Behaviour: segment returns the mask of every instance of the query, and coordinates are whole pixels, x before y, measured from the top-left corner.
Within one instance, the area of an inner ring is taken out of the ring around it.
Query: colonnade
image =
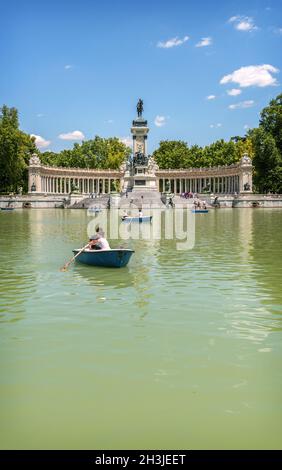
[[[164,192],[168,191],[177,194],[185,193],[186,192],[201,193],[207,191],[214,193],[227,194],[231,194],[240,191],[240,175],[234,175],[232,176],[218,176],[214,177],[194,178],[186,178],[168,177],[166,178],[162,177],[158,177],[158,186],[159,192]]]
[[[85,194],[95,193],[100,194],[109,194],[113,190],[117,189],[120,184],[120,179],[108,178],[79,178],[50,176],[45,175],[41,175],[41,192],[45,193],[60,194],[67,194],[75,189],[79,191],[80,193]]]

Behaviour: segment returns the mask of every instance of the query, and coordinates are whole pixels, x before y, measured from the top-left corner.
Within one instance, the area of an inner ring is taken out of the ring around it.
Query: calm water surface
[[[282,322],[281,257],[282,210],[225,209],[196,216],[196,245],[192,251],[176,251],[174,241],[131,241],[136,252],[127,268],[117,270],[74,265],[66,273],[58,270],[70,257],[72,248],[85,244],[88,217],[85,211],[35,210],[20,210],[0,215],[0,448],[92,448],[96,449],[141,448],[177,449],[228,448],[282,448],[282,367]]]

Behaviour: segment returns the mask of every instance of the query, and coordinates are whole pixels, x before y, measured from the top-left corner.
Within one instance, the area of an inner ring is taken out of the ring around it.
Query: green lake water
[[[71,250],[86,243],[87,212],[76,210],[18,210],[0,213],[0,445],[3,449],[154,449],[175,449],[234,448],[249,449],[282,448],[282,249],[282,210],[226,209],[196,216],[196,242],[193,250],[177,251],[173,240],[131,241],[130,245],[136,250],[127,268],[118,269],[94,268],[75,263],[66,273],[58,269],[72,256]],[[112,247],[119,245],[117,241],[111,241]]]

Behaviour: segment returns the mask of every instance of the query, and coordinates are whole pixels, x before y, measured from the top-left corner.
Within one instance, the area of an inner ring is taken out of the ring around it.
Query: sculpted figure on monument
[[[137,113],[138,117],[141,117],[142,116],[143,108],[143,100],[141,99],[140,98],[137,104]]]
[[[133,164],[136,165],[147,165],[147,158],[142,152],[138,151],[139,152],[136,152],[134,157],[133,160]]]
[[[154,174],[159,168],[153,157],[149,155],[148,160],[148,170],[150,174]]]

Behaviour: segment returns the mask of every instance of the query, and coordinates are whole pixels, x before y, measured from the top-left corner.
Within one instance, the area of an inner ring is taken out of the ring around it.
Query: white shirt
[[[108,241],[105,238],[101,237],[100,239],[99,237],[99,242],[98,242],[102,250],[109,250],[110,248]]]

